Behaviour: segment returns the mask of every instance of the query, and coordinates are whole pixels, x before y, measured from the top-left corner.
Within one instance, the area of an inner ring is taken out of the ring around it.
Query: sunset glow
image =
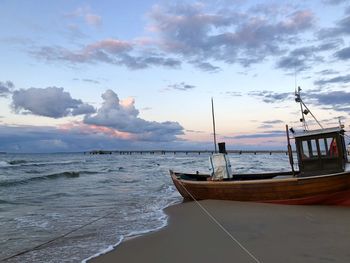
[[[313,1],[215,1],[180,1],[169,3],[163,1],[129,2],[101,1],[67,1],[45,2],[36,0],[24,1],[2,1],[0,11],[0,53],[2,64],[0,79],[0,151],[15,152],[85,151],[92,149],[156,149],[206,149],[212,146],[212,126],[210,98],[214,98],[218,140],[227,142],[228,148],[251,149],[285,149],[285,124],[301,129],[299,107],[294,101],[294,89],[301,85],[303,98],[324,126],[338,125],[338,117],[349,128],[350,77],[349,72],[350,48],[349,44],[350,8],[348,1],[331,0]],[[56,142],[46,149],[40,141],[51,140]],[[307,116],[311,127],[314,122]]]

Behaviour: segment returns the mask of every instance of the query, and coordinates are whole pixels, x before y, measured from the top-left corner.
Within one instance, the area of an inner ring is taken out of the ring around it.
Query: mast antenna
[[[297,89],[297,74],[296,65],[294,65],[294,75],[295,89]]]
[[[216,133],[215,124],[215,120],[214,109],[213,98],[211,98],[212,109],[212,113],[213,129],[214,145],[215,153],[217,153],[216,138]]]

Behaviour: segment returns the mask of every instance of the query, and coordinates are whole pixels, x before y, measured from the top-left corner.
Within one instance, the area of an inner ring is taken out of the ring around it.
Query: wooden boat
[[[350,206],[350,165],[347,160],[347,154],[343,126],[338,127],[309,131],[305,130],[302,132],[294,135],[299,170],[294,172],[293,165],[293,159],[289,142],[289,132],[287,127],[287,135],[292,171],[256,174],[233,174],[232,178],[221,180],[211,180],[212,174],[191,174],[175,172],[170,169],[170,174],[174,184],[185,200],[196,200],[211,199],[273,203],[282,204],[305,205],[309,204],[342,205]]]
[[[256,176],[271,176],[271,179],[253,179],[220,181],[207,181],[195,179],[196,174],[187,174],[177,173],[170,171],[172,179],[176,187],[185,200],[217,199],[222,200],[247,201],[271,203],[284,204],[304,205],[311,204],[340,205],[350,205],[350,172],[335,173],[326,175],[303,177],[298,177],[274,178],[282,175],[279,173],[263,174]],[[194,179],[187,179],[190,177]]]

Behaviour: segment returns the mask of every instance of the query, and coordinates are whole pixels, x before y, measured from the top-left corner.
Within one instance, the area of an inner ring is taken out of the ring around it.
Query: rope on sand
[[[257,263],[263,263],[258,259],[237,239],[221,224],[218,221],[210,212],[197,201],[194,197],[186,188],[182,183],[180,179],[179,181],[181,185],[184,189],[191,197],[195,202],[210,218],[214,223],[230,237],[241,249],[245,252]]]

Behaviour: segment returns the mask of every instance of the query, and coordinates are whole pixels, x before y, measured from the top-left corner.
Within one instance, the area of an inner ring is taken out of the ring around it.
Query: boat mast
[[[299,86],[297,91],[296,89],[295,92],[295,101],[300,103],[300,106],[302,118],[300,120],[303,124],[305,132],[307,130],[308,130],[307,124],[306,123],[304,114],[303,105],[300,94],[301,89]]]
[[[289,130],[288,125],[286,125],[286,129],[287,141],[288,153],[289,157],[289,161],[291,166],[293,177],[295,177],[294,163],[293,156],[292,148],[290,142]]]
[[[212,109],[212,113],[213,129],[214,145],[215,153],[217,153],[216,139],[216,135],[215,122],[214,109],[213,98],[211,98]]]
[[[295,101],[300,103],[302,118],[301,117],[301,122],[303,122],[304,127],[305,131],[309,129],[308,128],[305,118],[305,114],[306,116],[309,112],[311,115],[317,123],[321,128],[322,130],[323,128],[323,126],[321,124],[313,114],[302,100],[301,97],[300,93],[301,89],[302,88],[298,87],[298,91],[295,91]],[[303,107],[304,105],[305,109],[304,111]]]

